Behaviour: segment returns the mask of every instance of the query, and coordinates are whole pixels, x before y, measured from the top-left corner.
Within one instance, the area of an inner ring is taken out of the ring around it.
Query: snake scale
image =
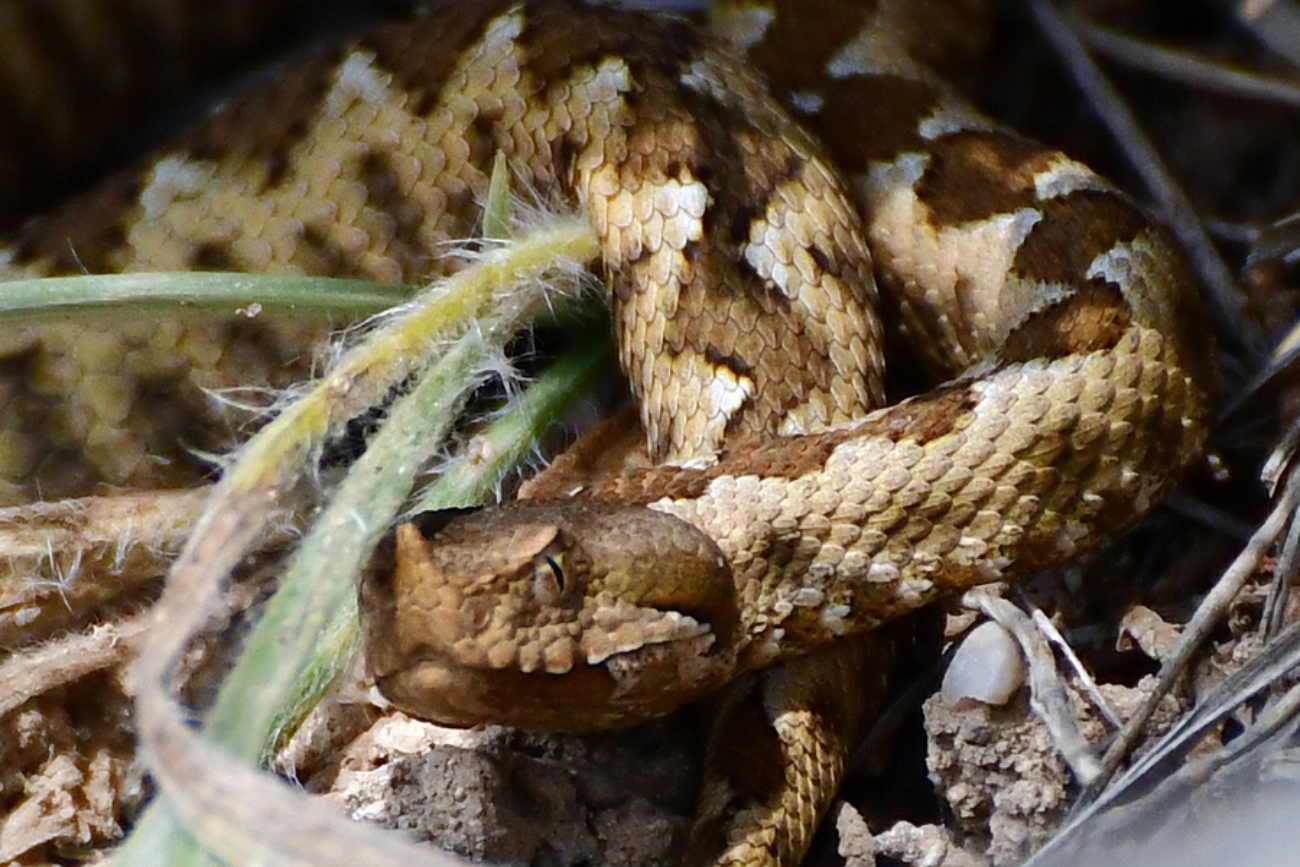
[[[949,592],[1060,562],[1147,513],[1202,449],[1215,379],[1195,282],[1164,233],[1088,167],[994,125],[965,104],[905,46],[930,48],[982,3],[954,4],[944,28],[906,0],[720,3],[715,37],[684,21],[557,0],[472,0],[373,31],[356,42],[324,50],[211,116],[141,167],[58,212],[30,223],[0,252],[0,276],[187,268],[342,274],[417,281],[438,273],[443,245],[473,233],[493,156],[504,153],[517,182],[583,208],[602,239],[619,350],[658,467],[589,483],[576,500],[519,503],[458,518],[435,514],[398,528],[361,585],[370,669],[396,704],[435,721],[580,731],[639,722],[765,670],[751,692],[724,698],[720,731],[752,710],[769,721],[784,775],[759,793],[708,785],[689,863],[796,864],[835,787],[861,708],[850,692],[880,650],[862,633]],[[6,338],[6,412],[0,427],[0,474],[9,500],[82,494],[104,485],[167,486],[192,478],[184,448],[229,435],[204,386],[279,383],[319,333],[293,324],[159,322],[94,335],[53,327]],[[881,309],[916,343],[937,388],[885,409]]]

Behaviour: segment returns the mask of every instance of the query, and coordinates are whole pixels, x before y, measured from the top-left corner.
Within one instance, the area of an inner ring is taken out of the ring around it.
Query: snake
[[[655,466],[584,482],[577,496],[422,517],[397,527],[359,583],[368,666],[385,696],[412,714],[459,727],[491,722],[559,732],[630,726],[725,689],[723,720],[756,710],[779,742],[780,780],[758,795],[706,785],[687,863],[797,864],[834,791],[863,702],[851,694],[884,652],[873,629],[955,591],[1060,563],[1128,526],[1154,507],[1202,452],[1214,398],[1213,352],[1195,278],[1164,231],[1092,169],[985,119],[927,66],[983,3],[955,4],[940,27],[920,3],[829,0],[719,3],[712,34],[685,19],[556,0],[469,0],[322,48],[215,112],[125,175],[22,228],[0,248],[0,278],[179,269],[338,274],[381,280],[423,281],[449,267],[438,254],[475,230],[493,158],[503,155],[517,184],[577,206],[600,236],[619,354]],[[141,323],[89,337],[80,329],[46,325],[5,337],[7,411],[0,423],[0,493],[12,500],[189,484],[195,449],[229,437],[231,422],[207,390],[226,383],[276,385],[304,370],[323,329],[295,322],[176,322]],[[890,328],[909,341],[933,389],[887,407],[884,342]]]

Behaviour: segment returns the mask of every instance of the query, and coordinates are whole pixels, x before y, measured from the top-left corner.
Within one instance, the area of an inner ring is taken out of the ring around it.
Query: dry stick
[[[1250,405],[1264,390],[1273,386],[1300,362],[1300,343],[1294,339],[1300,336],[1300,329],[1293,328],[1292,333],[1277,346],[1267,364],[1253,376],[1251,380],[1228,397],[1220,408],[1219,417],[1221,422],[1236,415],[1244,408]]]
[[[1209,289],[1209,298],[1223,327],[1241,347],[1259,353],[1262,341],[1241,312],[1235,284],[1182,192],[1164,168],[1158,156],[1121,99],[1093,63],[1072,31],[1048,0],[1027,0],[1032,14],[1114,136],[1123,144],[1135,168],[1140,172]],[[1203,603],[1185,629],[1178,646],[1162,668],[1155,689],[1121,731],[1104,756],[1102,772],[1087,792],[1093,795],[1106,784],[1135,743],[1159,701],[1178,678],[1201,641],[1226,610],[1229,603],[1284,528],[1296,501],[1295,486],[1288,482],[1287,493]]]
[[[1285,529],[1300,501],[1300,474],[1292,474],[1287,480],[1281,496],[1269,516],[1202,602],[1192,619],[1186,624],[1177,644],[1162,666],[1153,689],[1133,716],[1117,734],[1102,760],[1102,773],[1085,793],[1085,799],[1094,797],[1109,781],[1124,759],[1134,747],[1152,713],[1184,671],[1193,656],[1225,614],[1231,602]]]
[[[188,537],[212,488],[207,485],[192,489],[144,491],[29,504],[0,509],[0,647],[20,648],[98,613],[104,606],[153,587],[162,579]],[[287,508],[267,523],[260,547],[287,546],[300,536],[299,508]]]
[[[55,631],[64,623],[86,615],[107,602],[159,580],[186,539],[208,493],[207,488],[189,491],[159,491],[31,504],[0,509],[0,646],[14,647]]]
[[[128,661],[134,654],[134,645],[148,625],[148,614],[138,614],[131,617],[92,627],[89,631],[66,636],[15,655],[0,664],[0,716],[3,716],[32,698],[61,686],[72,683],[92,673]]]
[[[1163,164],[1157,152],[1118,93],[1091,60],[1082,44],[1049,0],[1025,0],[1041,29],[1069,70],[1075,82],[1124,151],[1156,201],[1164,218],[1178,239],[1208,290],[1208,297],[1224,333],[1234,345],[1254,356],[1261,356],[1265,351],[1263,340],[1244,314],[1236,282],[1218,254],[1189,201]]]
[[[464,865],[462,860],[405,841],[396,835],[340,820],[336,810],[291,790],[272,777],[235,763],[186,724],[184,710],[171,696],[171,680],[193,636],[221,617],[221,583],[254,545],[269,514],[310,467],[322,443],[341,432],[350,419],[379,401],[393,383],[410,375],[442,323],[467,323],[491,311],[496,298],[442,299],[423,304],[398,333],[384,332],[385,371],[344,363],[326,377],[320,392],[331,400],[293,404],[249,443],[237,464],[224,477],[172,571],[169,584],[155,610],[155,626],[134,667],[140,683],[137,711],[141,750],[183,824],[220,857],[264,865],[350,867],[362,851],[369,866]],[[501,252],[486,254],[477,278],[499,286],[515,285],[526,272],[536,280],[559,253],[571,261],[589,261],[599,255],[598,243],[586,222],[574,220],[558,229],[541,231]],[[276,827],[275,836],[249,833],[251,827]]]
[[[1112,727],[1119,729],[1123,724],[1100,691],[1093,677],[1069,643],[1052,622],[1039,608],[1033,607],[1032,612],[1033,623],[1051,645],[1056,647],[1073,670],[1080,686],[1094,706]]]
[[[1261,619],[1260,630],[1265,640],[1272,639],[1282,630],[1292,581],[1297,571],[1297,564],[1300,560],[1300,521],[1293,521],[1281,548],[1281,552],[1274,564],[1272,585]]]
[[[1078,729],[1071,701],[1057,670],[1051,648],[1028,615],[1011,602],[985,591],[973,590],[963,594],[961,601],[963,607],[981,612],[1012,635],[1028,665],[1031,708],[1047,728],[1056,749],[1079,781],[1086,785],[1099,774],[1099,766],[1091,746]]]
[[[1224,421],[1236,415],[1255,400],[1260,393],[1269,387],[1276,385],[1279,379],[1287,374],[1300,360],[1300,343],[1293,343],[1287,338],[1278,346],[1267,364],[1246,383],[1226,399],[1219,411],[1219,421]],[[1292,329],[1292,334],[1300,334],[1298,330]]]
[[[1068,824],[1027,862],[1025,867],[1071,863],[1068,853],[1107,811],[1139,809],[1142,803],[1161,798],[1182,779],[1204,776],[1215,768],[1228,764],[1281,729],[1300,705],[1300,688],[1294,688],[1264,710],[1256,721],[1243,735],[1194,766],[1189,762],[1155,785],[1136,802],[1122,801],[1127,793],[1176,756],[1185,756],[1232,711],[1280,681],[1300,663],[1300,625],[1292,624],[1267,649],[1228,675],[1204,695],[1196,707],[1186,714],[1113,785],[1097,799],[1072,816]]]
[[[1147,72],[1197,88],[1225,95],[1269,102],[1300,110],[1300,89],[1294,82],[1223,66],[1190,53],[1157,46],[1125,35],[1114,30],[1079,19],[1071,22],[1071,26],[1094,49],[1115,61],[1131,68]]]

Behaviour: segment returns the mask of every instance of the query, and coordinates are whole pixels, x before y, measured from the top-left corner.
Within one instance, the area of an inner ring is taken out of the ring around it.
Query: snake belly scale
[[[29,224],[0,254],[5,278],[74,272],[207,268],[421,280],[439,272],[442,246],[472,232],[493,156],[504,153],[519,184],[575,202],[601,235],[621,358],[659,467],[591,483],[575,501],[522,504],[398,529],[361,585],[370,668],[397,704],[438,721],[582,731],[644,720],[764,670],[754,693],[724,700],[724,719],[757,702],[776,732],[785,777],[761,797],[709,784],[688,861],[748,864],[795,864],[833,793],[860,707],[808,716],[872,665],[871,628],[949,592],[1062,561],[1148,512],[1202,449],[1215,382],[1194,281],[1161,230],[1089,168],[997,127],[966,106],[905,47],[909,36],[929,33],[916,3],[720,3],[716,37],[684,21],[554,0],[471,0],[386,27],[305,60],[277,81],[227,105],[138,169],[63,210]],[[50,327],[1,347],[27,374],[13,379],[0,450],[6,497],[176,483],[184,420],[214,427],[200,388],[267,380],[267,361],[297,357],[317,334],[293,327],[152,325],[87,354],[77,333]],[[884,306],[945,384],[894,407],[882,408]],[[86,381],[117,400],[84,399]]]

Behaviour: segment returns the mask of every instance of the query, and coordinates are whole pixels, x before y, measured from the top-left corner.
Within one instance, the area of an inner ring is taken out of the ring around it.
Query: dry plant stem
[[[1112,809],[1128,810],[1135,806],[1125,795],[1155,770],[1184,755],[1229,714],[1258,694],[1273,687],[1300,663],[1300,625],[1292,625],[1262,652],[1214,687],[1190,713],[1186,715],[1096,800],[1079,811],[1064,828],[1024,866],[1031,867],[1044,863],[1069,863],[1048,857],[1068,850],[1074,840],[1104,813]],[[1295,720],[1295,714],[1300,708],[1300,689],[1293,688],[1268,707],[1246,733],[1208,759],[1184,764],[1157,785],[1142,800],[1159,799],[1162,791],[1168,791],[1190,777],[1202,778],[1215,768],[1223,766]]]
[[[1102,772],[1085,793],[1085,797],[1094,797],[1109,781],[1125,757],[1131,752],[1155,708],[1182,675],[1194,655],[1225,614],[1232,600],[1259,566],[1261,560],[1276,542],[1292,519],[1300,499],[1300,474],[1290,474],[1277,503],[1268,517],[1203,601],[1190,621],[1186,624],[1175,648],[1162,666],[1153,689],[1133,716],[1117,734],[1102,760]]]
[[[1043,32],[1069,70],[1077,86],[1081,89],[1121,147],[1159,205],[1161,214],[1176,236],[1208,290],[1208,297],[1224,336],[1237,347],[1254,355],[1263,355],[1263,340],[1242,311],[1242,300],[1235,281],[1220,257],[1191,205],[1118,93],[1091,60],[1080,41],[1049,0],[1027,0],[1028,5]]]
[[[50,633],[66,622],[83,616],[113,598],[160,579],[183,544],[209,492],[208,487],[189,491],[158,491],[34,504],[0,509],[0,646],[14,647]]]
[[[1033,622],[1038,631],[1044,635],[1047,640],[1059,650],[1074,671],[1082,689],[1105,719],[1115,728],[1121,727],[1122,723],[1098,688],[1094,679],[1067,641],[1047,616],[1039,608],[1034,608],[1032,614]]]
[[[1124,789],[1173,756],[1185,753],[1231,713],[1258,694],[1273,687],[1300,663],[1300,626],[1294,625],[1284,631],[1262,652],[1226,678],[1205,695],[1195,709],[1182,719],[1107,792],[1104,800],[1114,802]],[[1254,726],[1223,750],[1228,756],[1239,750],[1237,742],[1251,743],[1274,731],[1286,721],[1286,715],[1294,710],[1295,696],[1288,692],[1262,713]]]
[[[1292,581],[1295,577],[1300,559],[1300,521],[1292,521],[1280,553],[1274,565],[1274,573],[1270,593],[1267,599],[1261,626],[1264,637],[1269,638],[1276,636],[1282,629]]]
[[[88,674],[128,661],[132,656],[135,644],[148,625],[148,614],[139,615],[92,627],[88,631],[63,637],[9,658],[0,667],[0,717],[8,713],[33,698],[50,690],[76,681]]]
[[[1291,82],[1225,66],[1205,60],[1193,54],[1156,46],[1105,27],[1101,27],[1081,19],[1071,20],[1071,26],[1093,49],[1128,67],[1151,73],[1204,90],[1230,96],[1265,101],[1300,109],[1300,88]]]
[[[464,335],[413,389],[395,403],[383,425],[331,497],[331,502],[316,519],[204,720],[207,740],[247,763],[267,764],[282,729],[292,729],[345,667],[359,644],[354,580],[378,538],[409,493],[417,468],[441,445],[468,395],[484,379],[484,358],[509,335],[471,333]],[[167,863],[176,867],[218,864],[199,843],[185,835],[155,807],[139,826],[131,842],[132,851],[168,851]],[[513,317],[500,317],[494,324],[510,332]]]
[[[1223,765],[1267,740],[1289,724],[1300,724],[1300,684],[1292,687],[1275,702],[1265,707],[1253,725],[1239,737],[1224,748],[1222,756],[1216,756],[1216,765]]]
[[[269,760],[282,729],[294,727],[347,663],[358,645],[355,578],[411,490],[415,472],[443,442],[469,394],[486,378],[482,362],[502,335],[470,334],[461,339],[412,392],[397,402],[385,422],[314,522],[231,671],[204,720],[207,737],[246,761],[261,764]],[[301,694],[300,699],[283,708],[283,696]]]
[[[1287,339],[1275,349],[1266,366],[1261,370],[1243,387],[1237,390],[1225,403],[1220,412],[1220,421],[1233,417],[1249,405],[1264,390],[1270,387],[1291,370],[1300,360],[1300,343],[1292,343],[1292,339],[1300,334],[1300,330],[1293,329]]]
[[[1050,647],[1035,626],[1031,618],[1009,601],[976,589],[963,595],[962,606],[979,611],[1012,634],[1028,662],[1031,708],[1048,729],[1054,745],[1077,779],[1085,786],[1098,775],[1100,767],[1090,745],[1078,730],[1071,701],[1060,679]]]
[[[171,581],[158,607],[156,625],[136,664],[140,685],[138,715],[142,750],[185,828],[218,856],[238,863],[351,865],[362,850],[368,863],[378,865],[447,864],[457,861],[401,841],[398,837],[339,820],[336,811],[293,792],[267,776],[232,763],[227,752],[208,743],[186,724],[184,710],[170,697],[171,678],[190,640],[219,615],[222,580],[250,549],[267,514],[297,480],[310,471],[312,460],[326,440],[339,434],[349,420],[381,400],[391,386],[413,374],[429,351],[468,323],[493,315],[499,286],[540,280],[560,257],[566,263],[590,261],[599,254],[598,242],[585,221],[574,220],[532,235],[503,250],[485,254],[479,266],[450,279],[434,296],[417,300],[395,324],[372,337],[340,363],[310,395],[289,408],[254,438],[224,479],[171,574]],[[251,829],[275,827],[275,839]]]

